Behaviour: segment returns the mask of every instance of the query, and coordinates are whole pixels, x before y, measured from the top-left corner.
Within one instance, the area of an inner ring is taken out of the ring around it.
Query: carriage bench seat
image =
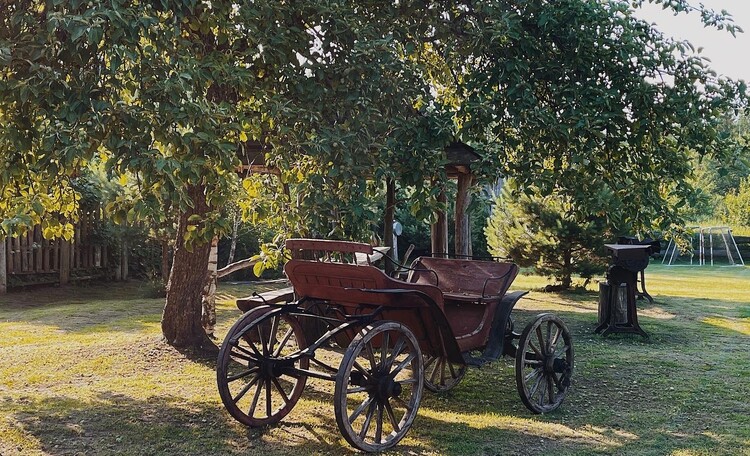
[[[459,259],[421,257],[412,262],[411,271],[407,281],[414,283],[420,283],[429,284],[437,287],[442,291],[446,301],[451,301],[481,304],[499,301],[506,293],[518,273],[518,267],[515,263]]]
[[[280,289],[261,293],[257,293],[248,297],[237,299],[236,304],[241,311],[246,312],[257,307],[267,304],[287,303],[294,300],[294,291],[293,287],[287,287]]]

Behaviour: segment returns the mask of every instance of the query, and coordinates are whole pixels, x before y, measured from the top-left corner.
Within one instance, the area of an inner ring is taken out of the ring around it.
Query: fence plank
[[[0,294],[5,294],[7,291],[7,249],[7,243],[5,237],[0,240]]]
[[[22,272],[21,263],[21,245],[20,238],[17,236],[13,238],[13,263],[15,272]]]

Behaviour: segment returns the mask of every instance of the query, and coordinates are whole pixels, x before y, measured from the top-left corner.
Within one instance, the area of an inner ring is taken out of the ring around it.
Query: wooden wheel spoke
[[[263,386],[263,382],[257,382],[257,386],[256,391],[254,395],[253,400],[249,409],[249,411],[248,415],[253,416],[254,416],[254,412],[257,406]]]
[[[279,343],[278,347],[273,351],[273,357],[278,357],[286,346],[290,339],[293,334],[293,328],[290,327],[285,334]]]
[[[290,402],[289,398],[287,394],[284,390],[282,385],[280,383],[277,378],[273,378],[272,381],[281,395],[283,399],[285,404],[286,404]]]
[[[272,384],[270,379],[269,379],[267,380],[266,381],[266,412],[269,417],[272,415],[272,393],[271,388]]]
[[[243,353],[241,354],[232,351],[232,355],[236,356],[247,361],[255,361],[259,358],[262,358],[263,356],[253,343],[248,343],[248,346],[253,350],[251,351],[239,345],[239,340],[234,344],[232,346],[232,350],[236,349]]]
[[[360,404],[348,418],[350,423],[353,423],[362,412],[369,406],[370,406],[374,399],[373,397],[368,397]]]
[[[406,340],[402,335],[397,341],[389,357],[385,367],[386,369],[390,368],[395,360],[403,351],[406,344]]]
[[[561,334],[562,334],[560,329],[561,328],[556,325],[555,326],[555,333],[553,337],[551,337],[550,348],[550,353],[554,354],[556,351],[558,342],[559,342]]]
[[[434,368],[431,372],[430,378],[430,382],[434,384],[436,383],[436,378],[438,373],[441,368],[442,362],[443,362],[443,358],[439,358]]]
[[[232,398],[233,402],[236,403],[250,390],[250,388],[258,382],[259,378],[260,377],[254,377],[253,380],[244,386],[237,395]]]
[[[392,426],[395,432],[399,432],[401,429],[398,421],[390,404],[390,401],[386,401],[384,405]]]
[[[391,373],[394,377],[399,373],[409,364],[413,361],[415,357],[415,353],[410,353],[408,357],[397,366]]]
[[[256,327],[257,332],[259,339],[259,343],[261,347],[262,351],[262,355],[263,357],[267,357],[269,355],[268,346],[265,340],[264,341],[264,336],[262,330],[262,324],[258,324]]]
[[[226,378],[227,382],[232,382],[245,377],[252,374],[256,373],[259,369],[258,367],[254,367],[246,371],[236,374],[227,376]]]
[[[535,331],[540,345],[541,352],[542,354],[546,354],[547,353],[547,349],[542,331],[541,326],[537,326]]]
[[[562,374],[561,374],[559,379],[555,373],[553,373],[552,376],[553,379],[556,387],[558,388],[558,390],[562,391],[565,389],[562,383]]]
[[[371,366],[371,370],[375,370],[377,364],[374,353],[373,348],[369,342],[367,344],[366,342],[364,349],[366,356],[369,361]]]
[[[353,366],[361,373],[366,377],[369,379],[371,378],[371,375],[369,371],[368,371],[363,367],[356,361],[354,361]]]
[[[381,443],[382,439],[383,421],[383,408],[382,404],[378,404],[377,407],[376,428],[374,441],[377,443]]]
[[[276,335],[278,330],[280,318],[282,318],[278,315],[275,315],[272,320],[268,341],[268,351],[271,353],[275,353],[274,346],[276,342]]]
[[[424,367],[425,373],[428,369],[435,361],[440,359],[440,358],[436,356],[434,357],[428,357],[427,361],[425,362]]]
[[[554,403],[554,397],[555,397],[553,380],[552,380],[551,376],[546,376],[547,388],[547,392],[549,396],[549,403]]]
[[[402,385],[417,384],[419,380],[420,379],[414,378],[408,378],[410,379],[406,379],[398,381],[397,382],[397,383]]]
[[[401,406],[407,410],[407,412],[411,412],[412,409],[413,411],[413,407],[411,406],[402,399],[399,397],[397,396],[392,398],[395,402],[398,402]]]
[[[385,368],[387,363],[388,355],[387,357],[388,352],[388,348],[390,340],[390,331],[385,331],[383,334],[383,339],[381,347],[380,360],[380,366]]]
[[[541,373],[541,368],[536,368],[525,376],[524,380],[527,381],[527,382],[533,378],[540,375]]]
[[[525,366],[530,367],[535,367],[533,366],[539,367],[543,365],[543,361],[534,359],[526,359],[525,362]]]
[[[529,340],[528,343],[528,347],[531,348],[534,353],[539,359],[540,360],[544,359],[544,356],[540,350],[535,346],[531,340]]]
[[[536,375],[536,380],[534,383],[532,387],[529,391],[529,396],[530,398],[534,396],[538,389],[542,380],[544,379],[544,377],[540,375]]]
[[[369,406],[362,428],[359,434],[360,439],[364,439],[370,426],[371,421],[376,409],[377,403],[372,401]]]
[[[359,387],[349,388],[347,390],[347,394],[351,394],[364,392],[367,391],[367,388],[363,386],[357,386]]]

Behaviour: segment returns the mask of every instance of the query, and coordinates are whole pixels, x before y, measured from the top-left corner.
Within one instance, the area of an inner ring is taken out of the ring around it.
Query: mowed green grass
[[[539,312],[556,312],[566,321],[573,335],[576,353],[575,377],[571,393],[558,411],[542,416],[529,414],[517,396],[512,360],[505,359],[479,369],[471,369],[462,383],[449,393],[439,396],[426,392],[413,428],[392,454],[542,454],[731,455],[750,453],[750,268],[665,267],[654,264],[647,269],[647,287],[656,300],[654,304],[639,302],[639,320],[651,337],[647,341],[633,335],[614,335],[605,339],[595,334],[598,294],[593,290],[564,294],[532,291],[512,313],[518,331]],[[235,422],[224,410],[215,387],[215,360],[180,352],[160,342],[160,322],[163,300],[143,298],[147,293],[138,283],[128,283],[17,292],[0,297],[0,455],[112,455],[218,455],[347,454],[353,452],[340,435],[333,415],[332,384],[312,382],[296,407],[278,426],[250,430]],[[233,300],[263,287],[221,285],[217,335],[222,338],[239,314]],[[540,277],[520,276],[513,289],[538,289],[546,282]]]

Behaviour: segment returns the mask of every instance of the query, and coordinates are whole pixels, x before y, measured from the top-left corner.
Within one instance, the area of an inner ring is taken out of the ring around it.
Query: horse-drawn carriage
[[[341,433],[352,446],[365,451],[379,451],[392,447],[405,436],[416,416],[424,387],[434,392],[448,391],[459,383],[469,366],[479,366],[507,355],[515,357],[517,390],[525,406],[535,414],[557,409],[569,390],[574,358],[571,335],[562,320],[551,314],[540,314],[519,334],[513,331],[511,311],[524,292],[507,292],[519,270],[514,263],[422,257],[413,263],[406,281],[395,279],[355,256],[367,258],[373,253],[371,245],[351,242],[302,239],[292,239],[285,243],[293,258],[283,268],[294,289],[292,302],[267,302],[262,298],[237,303],[245,313],[230,329],[220,349],[217,370],[218,387],[223,403],[234,418],[247,426],[260,426],[278,422],[291,411],[303,393],[308,378],[334,382],[334,414]],[[333,360],[322,352],[336,354]]]

